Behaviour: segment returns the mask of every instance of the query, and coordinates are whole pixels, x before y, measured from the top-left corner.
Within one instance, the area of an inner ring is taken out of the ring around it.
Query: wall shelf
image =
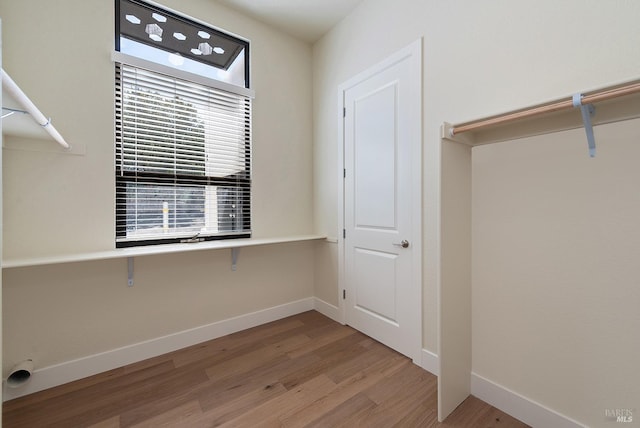
[[[56,264],[126,258],[197,251],[228,249],[235,250],[237,261],[237,250],[244,247],[289,243],[306,241],[323,240],[327,238],[323,235],[296,235],[294,236],[267,238],[253,238],[199,242],[190,244],[186,243],[115,249],[95,252],[36,258],[28,258],[6,259],[2,261],[2,269]]]

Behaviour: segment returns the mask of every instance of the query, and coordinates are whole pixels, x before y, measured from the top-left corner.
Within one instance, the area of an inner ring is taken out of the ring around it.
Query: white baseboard
[[[339,308],[318,298],[314,297],[314,309],[322,314],[335,321],[342,324],[344,323],[341,312]]]
[[[584,425],[566,416],[552,410],[523,396],[472,372],[471,377],[471,394],[504,412],[535,428],[545,428],[549,427],[560,428],[584,428]]]
[[[19,388],[12,388],[4,387],[3,400],[8,400],[60,385],[170,352],[250,328],[300,313],[315,309],[314,298],[308,298],[228,319],[139,343],[47,367],[35,370],[27,383]]]
[[[431,373],[436,376],[439,376],[439,359],[437,355],[425,349],[422,349],[421,367],[425,370]]]

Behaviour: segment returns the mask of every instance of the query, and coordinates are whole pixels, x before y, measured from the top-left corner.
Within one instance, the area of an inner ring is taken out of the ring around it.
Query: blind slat
[[[203,236],[240,236],[250,233],[250,206],[251,100],[244,96],[226,92],[124,64],[116,64],[116,208],[117,242],[176,239],[199,233]]]

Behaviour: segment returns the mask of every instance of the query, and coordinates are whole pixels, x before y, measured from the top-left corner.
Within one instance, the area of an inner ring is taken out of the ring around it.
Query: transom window
[[[251,173],[251,92],[248,88],[248,42],[239,39],[171,12],[134,0],[117,0],[116,67],[116,247],[163,243],[244,237],[251,237]]]

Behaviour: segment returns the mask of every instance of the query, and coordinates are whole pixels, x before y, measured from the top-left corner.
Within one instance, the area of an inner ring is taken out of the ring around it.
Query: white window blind
[[[124,64],[116,64],[116,245],[120,247],[156,243],[176,242],[197,236],[197,239],[218,239],[250,236],[250,195],[251,99],[245,96],[219,90],[159,73]]]

